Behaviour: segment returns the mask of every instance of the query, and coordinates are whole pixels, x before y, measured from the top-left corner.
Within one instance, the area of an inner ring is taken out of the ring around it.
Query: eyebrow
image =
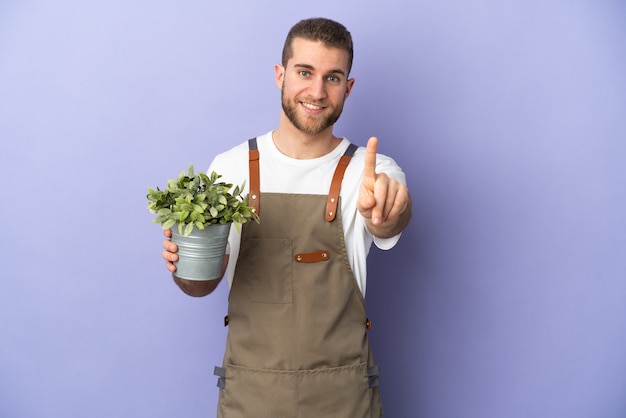
[[[315,70],[315,69],[312,65],[308,64],[294,64],[294,67],[298,68],[302,68],[310,70]],[[325,74],[340,74],[344,76],[345,76],[345,71],[339,68],[338,68],[329,71]]]

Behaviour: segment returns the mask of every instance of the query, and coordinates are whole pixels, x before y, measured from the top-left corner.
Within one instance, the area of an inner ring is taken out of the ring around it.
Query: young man
[[[240,234],[233,228],[229,240],[231,251],[225,272],[230,289],[228,315],[229,332],[223,366],[216,368],[220,390],[218,417],[331,417],[335,418],[382,417],[382,409],[378,389],[378,369],[373,360],[367,337],[369,322],[365,313],[366,258],[372,241],[381,249],[393,248],[410,219],[411,204],[403,173],[393,160],[377,153],[377,138],[370,138],[365,149],[351,145],[347,139],[334,136],[333,129],[354,84],[350,74],[353,51],[351,35],[341,24],[327,19],[307,19],[296,24],[287,35],[281,64],[275,66],[275,81],[282,93],[282,109],[277,129],[240,145],[216,157],[209,168],[223,175],[225,181],[249,186],[249,202],[257,208],[261,223],[245,223]],[[203,296],[213,291],[221,279],[198,283],[175,276],[176,245],[165,239],[163,257],[176,282],[184,292],[194,296]]]

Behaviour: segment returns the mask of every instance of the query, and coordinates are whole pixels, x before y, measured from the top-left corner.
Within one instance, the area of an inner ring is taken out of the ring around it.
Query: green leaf
[[[175,221],[173,219],[169,219],[162,224],[162,228],[165,229],[170,229],[171,227],[175,225]]]

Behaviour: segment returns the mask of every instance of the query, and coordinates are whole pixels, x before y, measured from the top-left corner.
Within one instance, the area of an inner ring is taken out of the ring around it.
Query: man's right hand
[[[179,259],[177,254],[178,248],[176,244],[172,243],[170,239],[172,235],[170,228],[163,231],[166,238],[163,242],[162,247],[163,245],[164,250],[161,255],[166,262],[166,267],[169,271],[173,273],[176,271],[176,267],[173,263]]]

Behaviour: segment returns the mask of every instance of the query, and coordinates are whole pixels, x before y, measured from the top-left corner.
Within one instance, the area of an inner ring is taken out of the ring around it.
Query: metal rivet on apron
[[[322,257],[325,258],[329,257],[328,256],[328,253],[324,252],[323,254],[322,252]]]
[[[332,211],[328,213],[329,216],[333,216],[333,212]]]
[[[330,201],[332,203],[336,202],[335,201],[335,198],[331,198]]]
[[[251,198],[254,200],[256,200],[257,196],[256,195],[252,195]]]
[[[296,257],[297,261],[301,261],[302,260],[302,256],[300,255],[299,255]]]
[[[368,330],[371,329],[372,325],[371,321],[368,318],[366,321],[366,327]]]

